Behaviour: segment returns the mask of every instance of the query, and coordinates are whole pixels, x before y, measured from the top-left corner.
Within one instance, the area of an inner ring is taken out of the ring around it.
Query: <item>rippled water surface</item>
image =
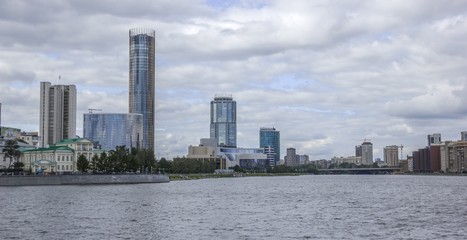
[[[323,176],[257,177],[178,181],[161,184],[72,186],[8,187],[0,187],[0,239],[7,239],[467,239],[467,177],[429,176],[328,175]]]

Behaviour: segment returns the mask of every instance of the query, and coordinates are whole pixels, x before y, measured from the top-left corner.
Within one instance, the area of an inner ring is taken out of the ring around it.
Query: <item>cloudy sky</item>
[[[128,112],[128,30],[136,26],[156,29],[156,154],[169,157],[186,155],[188,146],[198,144],[200,138],[209,137],[209,103],[216,94],[231,94],[237,102],[238,146],[243,147],[259,147],[259,127],[274,127],[281,132],[282,153],[288,147],[295,147],[298,154],[307,154],[313,159],[354,155],[354,147],[367,138],[374,143],[374,157],[382,157],[383,148],[388,145],[404,145],[404,154],[427,145],[426,134],[441,133],[443,140],[457,140],[467,127],[467,1],[410,0],[388,1],[292,1],[288,0],[266,1],[167,0],[125,1],[102,0],[76,1],[46,0],[42,1],[0,0],[0,101],[2,105],[2,125],[37,132],[39,123],[39,83],[46,80],[55,84],[76,84],[78,91],[77,135],[82,135],[82,115],[89,108],[99,108],[107,112]]]

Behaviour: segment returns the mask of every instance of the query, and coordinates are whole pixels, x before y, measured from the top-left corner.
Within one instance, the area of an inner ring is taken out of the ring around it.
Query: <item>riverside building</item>
[[[76,137],[76,89],[75,85],[53,85],[49,82],[40,82],[40,128],[39,132],[40,140],[40,147],[47,147],[56,143],[64,139],[72,138]]]
[[[101,114],[91,113],[83,115],[83,132],[84,138],[91,140],[96,148],[108,151],[113,150],[118,146],[125,146],[131,149],[132,147],[138,148],[142,147],[143,126],[143,114],[106,113]]]
[[[368,141],[364,141],[361,146],[362,156],[361,154],[362,160],[362,164],[367,165],[372,165],[373,163],[373,145],[372,143]]]
[[[237,142],[236,113],[236,101],[233,100],[232,96],[216,96],[210,104],[210,114],[211,118],[210,125],[210,139],[217,139],[217,146],[222,147],[228,147],[237,148]]]
[[[266,153],[271,160],[269,164],[270,166],[274,166],[279,164],[280,160],[280,132],[275,129],[274,127],[272,128],[268,128],[262,127],[259,132],[260,148],[264,148]]]
[[[143,114],[143,124],[142,147],[145,148],[154,149],[155,114],[155,30],[149,29],[134,28],[129,30],[129,113],[134,114]]]
[[[395,145],[390,145],[392,146],[386,146],[384,149],[384,163],[388,166],[399,166],[398,153],[398,149],[399,147]]]
[[[83,138],[73,138],[62,140],[53,145],[46,148],[28,149],[20,149],[21,154],[20,161],[24,163],[24,169],[33,172],[56,173],[71,173],[77,171],[77,160],[80,155],[84,155],[89,162],[94,154],[99,154],[103,151],[93,149],[93,145],[90,140]]]

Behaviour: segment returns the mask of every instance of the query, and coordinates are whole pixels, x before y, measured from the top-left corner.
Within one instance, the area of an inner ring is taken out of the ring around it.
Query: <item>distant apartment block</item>
[[[64,139],[74,138],[76,135],[76,104],[77,100],[76,95],[76,89],[75,85],[53,85],[49,82],[40,82],[40,125],[39,129],[40,143],[40,147],[47,147],[56,143]]]
[[[467,141],[457,141],[447,142],[443,145],[441,145],[439,150],[440,156],[440,168],[442,172],[453,173],[465,173],[467,165]]]
[[[307,155],[298,155],[299,161],[299,163],[300,165],[309,164],[310,160],[309,161],[309,156]]]
[[[84,137],[92,141],[95,147],[106,151],[113,150],[118,146],[122,146],[124,145],[129,148],[141,148],[143,145],[143,114],[106,113],[89,113],[83,115],[83,133]]]
[[[298,155],[296,153],[296,149],[294,148],[287,148],[286,150],[286,154],[284,158],[284,164],[287,166],[298,166],[300,162],[298,161],[300,160]]]
[[[361,146],[362,150],[362,164],[367,165],[372,165],[373,163],[373,144],[369,141],[364,141]]]
[[[357,145],[356,147],[355,145],[355,156],[360,157],[362,156],[362,147],[361,145]]]
[[[390,146],[386,146],[384,149],[384,162],[387,166],[391,166],[394,167],[399,166],[398,151],[399,147],[396,145],[392,145]]]

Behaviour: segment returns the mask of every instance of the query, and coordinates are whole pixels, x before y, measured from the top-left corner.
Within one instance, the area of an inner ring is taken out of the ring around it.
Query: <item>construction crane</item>
[[[90,108],[88,109],[89,113],[91,113],[92,115],[93,111],[102,111],[102,109],[98,109]]]

